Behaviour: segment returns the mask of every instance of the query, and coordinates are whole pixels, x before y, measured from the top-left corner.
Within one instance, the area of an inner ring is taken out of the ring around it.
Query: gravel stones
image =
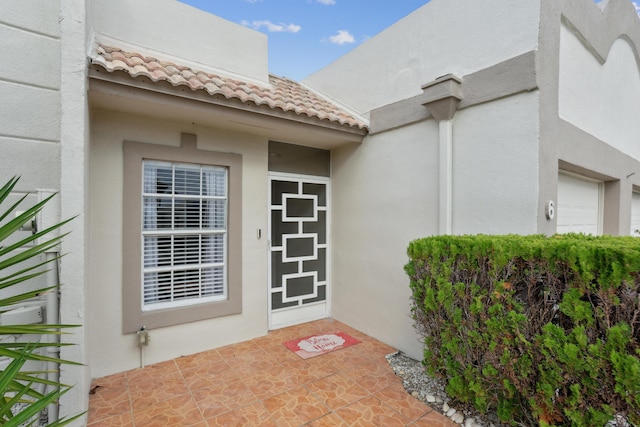
[[[454,422],[458,424],[462,424],[465,420],[463,415],[459,413],[455,413],[450,416],[450,417],[452,420]]]
[[[444,414],[454,422],[465,427],[496,427],[502,425],[495,414],[484,415],[480,414],[471,407],[461,404],[451,402],[451,398],[446,394],[444,381],[429,376],[419,361],[412,359],[400,352],[396,352],[386,356],[388,362],[395,373],[402,379],[405,390],[414,397],[424,402],[437,411]]]

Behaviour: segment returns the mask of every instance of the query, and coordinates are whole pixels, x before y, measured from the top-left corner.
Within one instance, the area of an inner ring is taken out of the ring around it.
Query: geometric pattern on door
[[[270,207],[269,211],[270,257],[269,302],[270,310],[270,328],[276,328],[327,316],[328,273],[328,180],[315,178],[274,175],[270,177]]]

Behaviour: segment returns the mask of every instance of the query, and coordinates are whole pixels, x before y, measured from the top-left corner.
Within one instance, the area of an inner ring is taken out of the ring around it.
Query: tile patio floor
[[[405,392],[400,379],[393,373],[384,356],[396,350],[342,323],[328,319],[269,332],[267,336],[94,380],[92,388],[98,386],[90,397],[88,427],[117,426],[151,427],[184,426],[210,427],[219,426],[313,426],[379,426],[383,427],[406,426],[452,427],[457,425]],[[337,331],[342,331],[360,340],[360,344],[304,360],[283,346],[283,342],[310,335]]]

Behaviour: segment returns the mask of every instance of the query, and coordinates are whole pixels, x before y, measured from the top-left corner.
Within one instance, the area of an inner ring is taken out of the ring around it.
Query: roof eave
[[[345,125],[289,111],[284,111],[278,108],[272,108],[267,105],[256,105],[250,102],[245,102],[235,99],[228,99],[222,96],[213,96],[204,91],[193,90],[185,86],[174,86],[170,83],[165,81],[154,82],[147,77],[133,77],[125,71],[110,72],[98,65],[90,65],[88,76],[95,84],[90,85],[91,91],[132,99],[136,98],[155,99],[159,96],[167,102],[171,99],[180,100],[210,107],[219,111],[231,111],[239,117],[254,118],[261,118],[262,122],[272,120],[274,128],[282,127],[301,126],[310,130],[315,136],[324,135],[327,139],[327,148],[336,147],[345,143],[362,143],[369,129]],[[296,141],[303,145],[307,145],[306,141]],[[253,126],[248,119],[247,126]]]
[[[267,105],[257,105],[251,102],[244,102],[234,98],[228,99],[222,96],[213,96],[204,91],[194,90],[186,86],[175,86],[165,81],[159,81],[155,82],[144,76],[133,77],[125,71],[119,71],[109,72],[101,66],[94,64],[90,66],[88,76],[92,79],[106,81],[126,86],[159,93],[186,98],[224,107],[305,124],[320,127],[363,137],[368,134],[368,129],[318,118],[309,116],[291,111],[285,111],[279,108],[272,108]]]

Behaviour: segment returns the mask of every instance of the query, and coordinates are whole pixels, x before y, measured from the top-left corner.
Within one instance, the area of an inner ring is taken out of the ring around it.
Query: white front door
[[[329,297],[329,179],[325,178],[272,173],[269,179],[269,266],[269,328],[274,329],[328,317],[330,312]]]

